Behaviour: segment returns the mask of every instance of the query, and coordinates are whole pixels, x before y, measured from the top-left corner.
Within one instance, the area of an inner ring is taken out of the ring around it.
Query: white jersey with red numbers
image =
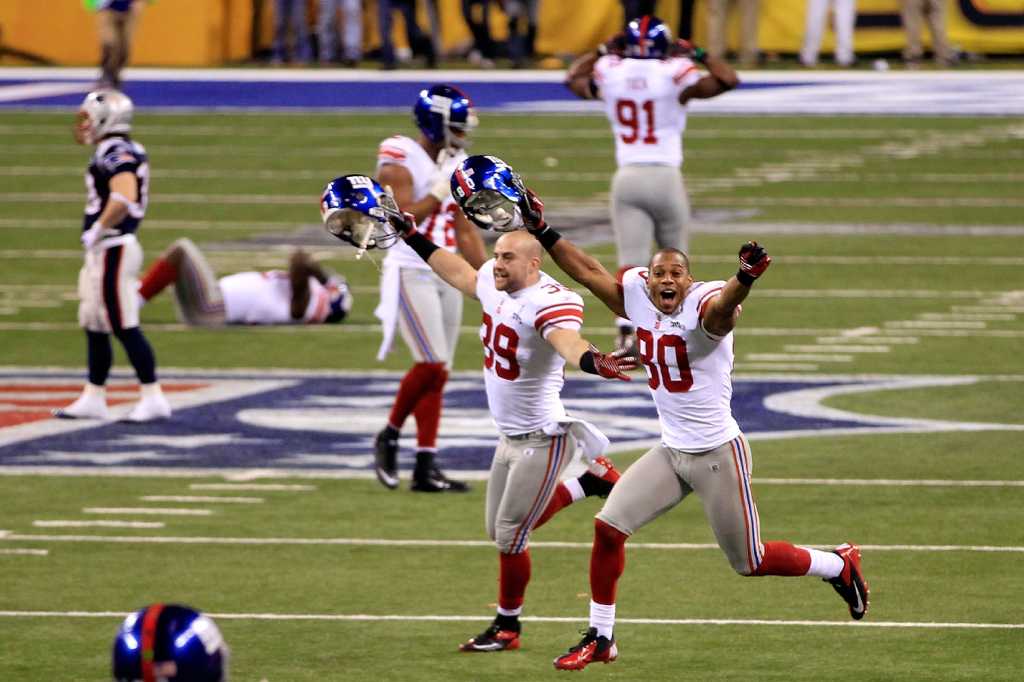
[[[480,334],[484,349],[484,375],[489,408],[498,431],[506,435],[524,434],[541,429],[565,417],[566,413],[560,398],[560,392],[564,382],[564,360],[546,340],[548,334],[555,329],[580,330],[583,319],[583,301],[580,296],[542,272],[538,283],[510,294],[494,288],[493,259],[483,264],[478,273],[476,294],[482,305],[483,317]]]
[[[636,327],[637,346],[648,377],[648,384],[657,407],[664,445],[684,451],[700,452],[715,448],[738,436],[741,431],[731,412],[732,385],[731,380],[734,358],[732,332],[720,338],[704,330],[702,322],[707,306],[726,284],[722,281],[693,283],[687,291],[682,306],[672,315],[664,315],[652,304],[647,291],[648,268],[633,268],[624,272],[621,278],[626,314]]]
[[[679,167],[682,163],[682,135],[686,125],[686,106],[679,103],[679,97],[682,91],[694,84],[701,78],[701,73],[690,59],[681,57],[666,59],[639,59],[605,55],[595,62],[593,76],[615,136],[617,162],[619,166],[634,164],[653,164]]]
[[[318,323],[323,322],[330,310],[330,293],[316,278],[309,277],[310,301],[301,320],[291,318],[291,304],[292,292],[289,274],[284,271],[264,272],[244,272],[222,277],[218,281],[224,304],[226,322],[230,324],[267,324]]]
[[[408,137],[397,135],[384,139],[378,147],[376,173],[385,165],[393,164],[402,166],[408,170],[412,178],[412,199],[417,202],[427,196],[434,180],[437,167],[435,159],[431,158],[418,142]],[[435,244],[452,252],[456,251],[455,228],[455,216],[459,210],[457,202],[449,195],[436,210],[417,225],[417,229]],[[403,267],[430,270],[429,266],[401,239],[388,251],[385,261]],[[460,151],[448,161],[451,167],[467,157],[464,151]]]

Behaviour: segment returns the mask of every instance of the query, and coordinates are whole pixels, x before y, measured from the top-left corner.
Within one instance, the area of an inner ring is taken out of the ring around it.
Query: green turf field
[[[0,529],[24,536],[62,535],[68,531],[33,526],[36,520],[80,518],[82,508],[136,506],[149,495],[251,495],[262,502],[205,504],[211,515],[158,518],[162,529],[70,530],[95,541],[38,538],[17,543],[49,554],[0,554],[0,680],[106,680],[111,639],[122,614],[159,599],[192,604],[214,614],[232,648],[235,680],[451,680],[540,679],[555,675],[549,661],[576,640],[586,621],[588,552],[595,499],[572,506],[535,535],[533,577],[527,597],[524,649],[517,653],[472,656],[455,653],[458,642],[483,629],[494,611],[497,561],[483,534],[483,484],[466,496],[426,499],[363,480],[281,480],[313,489],[263,492],[198,492],[211,479],[0,476]],[[1018,119],[693,117],[686,135],[686,178],[701,229],[692,239],[694,270],[699,279],[724,278],[734,271],[736,249],[749,237],[765,242],[775,261],[746,304],[735,343],[738,374],[977,376],[968,384],[834,396],[827,406],[882,416],[1024,425],[1024,259],[1016,247],[1024,221],[1024,128]],[[620,661],[586,670],[586,677],[632,680],[816,680],[843,675],[862,680],[1016,680],[1024,666],[1024,484],[1019,431],[990,430],[754,441],[754,475],[763,537],[825,546],[851,539],[862,544],[873,604],[863,624],[850,628],[845,606],[828,586],[812,579],[741,579],[715,548],[632,548],[618,598]],[[177,237],[192,237],[220,273],[284,266],[289,244],[317,231],[319,190],[337,174],[372,171],[376,143],[391,132],[413,132],[405,115],[138,115],[137,137],[151,153],[152,201],[141,235],[148,262]],[[84,343],[75,324],[74,286],[81,257],[77,239],[88,151],[72,144],[67,114],[0,113],[1,200],[0,365],[84,367]],[[377,365],[376,268],[341,246],[323,243],[311,249],[355,285],[356,303],[351,319],[338,328],[188,330],[178,325],[168,296],[145,307],[142,320],[162,367],[210,368],[404,369],[410,361],[404,349]],[[485,115],[472,150],[509,160],[546,200],[553,220],[574,226],[603,212],[614,162],[608,125],[597,117]],[[714,543],[696,499],[639,532],[635,543]],[[478,368],[477,306],[467,303],[456,369]],[[591,297],[587,299],[587,334],[606,348],[612,340],[612,316]],[[613,247],[601,243],[591,249],[614,268]],[[81,615],[29,616],[12,612],[77,612]]]

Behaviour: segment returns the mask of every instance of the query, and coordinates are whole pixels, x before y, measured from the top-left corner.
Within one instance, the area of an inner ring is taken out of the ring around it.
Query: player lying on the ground
[[[154,262],[144,276],[138,292],[143,302],[149,301],[173,282],[177,312],[186,324],[209,327],[237,324],[256,325],[338,323],[344,320],[351,308],[353,299],[344,277],[331,273],[303,251],[297,250],[290,255],[287,272],[279,270],[264,272],[248,271],[217,278],[201,251],[191,240],[184,238],[176,241]]]
[[[763,247],[754,242],[744,243],[739,252],[739,271],[726,281],[694,281],[687,255],[671,247],[655,253],[648,266],[629,269],[616,278],[597,261],[549,227],[543,219],[543,203],[528,190],[520,197],[518,208],[529,231],[569,276],[586,287],[616,315],[629,319],[636,327],[640,360],[648,373],[648,384],[658,412],[662,433],[661,442],[643,455],[623,474],[596,518],[590,577],[592,594],[589,628],[581,641],[553,662],[557,669],[578,670],[595,661],[609,663],[618,656],[614,635],[616,588],[625,566],[625,543],[631,535],[696,491],[718,542],[736,573],[746,576],[818,576],[831,584],[847,604],[852,618],[862,619],[868,608],[869,587],[860,570],[859,547],[844,543],[830,553],[781,541],[761,542],[758,512],[751,489],[751,448],[731,412],[733,352],[733,331],[740,314],[740,305],[772,261]]]
[[[567,504],[588,494],[607,494],[618,474],[602,454],[609,442],[595,427],[567,415],[560,399],[565,362],[608,379],[629,379],[621,372],[636,368],[635,361],[600,353],[579,335],[583,317],[583,299],[539,270],[543,252],[535,240],[523,230],[505,234],[496,243],[493,257],[477,270],[463,258],[440,247],[420,233],[411,214],[391,216],[407,245],[452,287],[482,303],[483,374],[489,409],[501,436],[491,466],[486,499],[486,529],[499,550],[499,590],[497,614],[491,626],[459,647],[464,652],[495,652],[520,647],[520,616],[531,569],[528,541],[531,531]],[[459,166],[483,185],[511,180],[507,166],[490,163],[469,168],[465,165],[485,157],[472,157]],[[560,477],[576,454],[577,444],[594,464],[588,473],[561,484]]]

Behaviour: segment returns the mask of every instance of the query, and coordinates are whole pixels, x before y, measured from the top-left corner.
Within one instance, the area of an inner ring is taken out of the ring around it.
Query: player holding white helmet
[[[85,251],[85,262],[79,276],[79,322],[86,332],[88,348],[88,381],[80,397],[69,406],[54,411],[56,416],[64,418],[107,418],[105,386],[112,363],[111,333],[122,344],[141,384],[141,400],[126,417],[128,421],[147,421],[170,417],[171,409],[157,381],[153,351],[139,327],[137,280],[143,257],[136,233],[145,214],[148,201],[149,175],[148,157],[142,145],[129,137],[133,108],[131,100],[122,93],[110,90],[98,90],[88,94],[79,109],[73,131],[74,139],[81,144],[95,145],[95,150],[85,175],[87,198],[80,241]]]

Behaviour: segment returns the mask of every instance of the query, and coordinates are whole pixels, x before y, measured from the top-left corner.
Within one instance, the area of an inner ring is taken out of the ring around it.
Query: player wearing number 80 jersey
[[[690,209],[680,168],[683,160],[682,136],[686,127],[687,105],[691,99],[711,98],[737,86],[740,79],[725,61],[710,57],[685,41],[673,42],[668,27],[656,17],[644,16],[630,21],[625,32],[611,39],[596,52],[581,56],[568,70],[566,86],[583,99],[602,99],[614,133],[618,168],[611,183],[611,218],[617,244],[619,268],[647,264],[653,240],[659,248],[673,248],[687,252]],[[629,321],[620,318],[620,345],[632,345]],[[700,71],[699,64],[709,70],[706,75]]]
[[[763,542],[751,484],[751,449],[731,413],[732,334],[739,317],[740,305],[772,261],[763,247],[752,241],[742,246],[739,253],[739,271],[727,281],[694,282],[686,254],[671,248],[655,253],[648,268],[630,269],[618,281],[596,260],[566,240],[544,223],[541,202],[530,193],[520,206],[526,226],[565,272],[592,291],[611,311],[636,323],[640,361],[645,365],[662,429],[662,441],[639,458],[621,477],[596,519],[590,574],[592,596],[589,629],[581,642],[553,661],[557,669],[578,670],[593,662],[611,662],[618,655],[613,635],[617,584],[625,565],[625,542],[634,533],[696,492],[702,501],[705,514],[719,544],[734,570],[744,576],[817,576],[827,580],[846,601],[853,619],[863,618],[868,607],[868,587],[860,571],[859,548],[845,543],[832,552],[796,546],[786,541]]]

